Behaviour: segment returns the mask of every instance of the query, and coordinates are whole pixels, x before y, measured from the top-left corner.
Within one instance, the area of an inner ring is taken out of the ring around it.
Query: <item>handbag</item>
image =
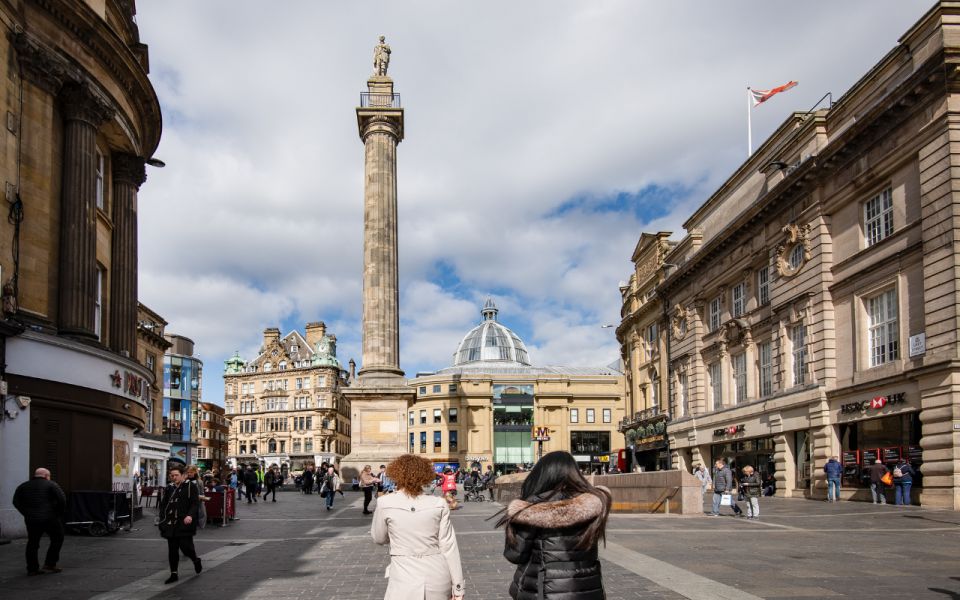
[[[732,495],[730,494],[721,494],[720,506],[732,506],[733,502]]]

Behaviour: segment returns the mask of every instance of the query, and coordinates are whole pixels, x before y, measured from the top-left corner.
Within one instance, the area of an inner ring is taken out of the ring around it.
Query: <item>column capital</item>
[[[130,184],[138,189],[146,181],[145,159],[141,157],[127,153],[121,152],[114,152],[111,156],[111,164],[113,179],[116,181]]]
[[[25,32],[21,32],[12,36],[13,45],[16,51],[17,61],[25,79],[31,82],[52,95],[56,95],[67,81],[71,79],[71,70],[66,61],[49,48],[43,45]]]
[[[86,122],[97,128],[106,121],[114,117],[115,111],[111,102],[97,91],[88,83],[77,84],[75,83],[64,86],[60,93],[61,100],[65,119]]]

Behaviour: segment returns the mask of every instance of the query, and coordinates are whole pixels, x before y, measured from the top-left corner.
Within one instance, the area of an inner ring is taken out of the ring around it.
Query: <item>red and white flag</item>
[[[766,90],[749,89],[753,102],[754,107],[768,100],[775,95],[788,90],[799,84],[795,81],[791,81],[786,84],[772,89]]]

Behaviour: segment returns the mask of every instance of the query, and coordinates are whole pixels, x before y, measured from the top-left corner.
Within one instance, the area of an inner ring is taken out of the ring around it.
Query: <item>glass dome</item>
[[[460,366],[468,363],[494,361],[530,365],[527,349],[521,339],[512,331],[497,321],[498,310],[492,299],[487,299],[482,310],[483,320],[480,325],[468,332],[460,343],[454,355],[454,366]]]

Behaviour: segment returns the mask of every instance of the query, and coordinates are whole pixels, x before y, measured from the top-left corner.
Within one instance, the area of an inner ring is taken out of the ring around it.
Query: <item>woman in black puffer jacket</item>
[[[509,592],[513,600],[547,600],[559,598],[566,600],[603,600],[605,596],[598,553],[598,542],[603,538],[612,497],[606,488],[591,486],[580,473],[572,456],[568,452],[557,451],[549,453],[540,459],[523,484],[520,499],[512,500],[497,525],[506,527],[506,544],[504,555],[510,562],[518,565]]]

